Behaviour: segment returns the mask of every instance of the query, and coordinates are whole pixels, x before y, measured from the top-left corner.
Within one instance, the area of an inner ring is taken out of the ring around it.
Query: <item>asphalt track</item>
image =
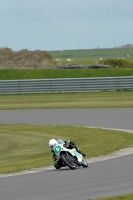
[[[122,156],[122,157],[110,159],[98,162],[89,163],[89,167],[87,169],[81,168],[74,170],[65,169],[57,170],[50,168],[25,174],[21,174],[10,176],[0,177],[0,200],[69,200],[67,199],[76,200],[86,200],[90,198],[106,197],[131,193],[133,193],[133,154]],[[68,125],[101,127],[121,129],[133,130],[133,109],[71,109],[47,110],[32,110],[0,111],[0,123],[3,124],[19,124],[19,123],[36,124]]]

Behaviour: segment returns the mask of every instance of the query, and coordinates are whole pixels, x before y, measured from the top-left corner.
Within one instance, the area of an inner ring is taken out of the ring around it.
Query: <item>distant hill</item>
[[[126,48],[126,45],[124,45],[124,47],[111,48],[101,49],[100,48],[94,49],[83,49],[71,50],[53,51],[49,51],[50,54],[54,60],[61,61],[69,61],[69,63],[71,59],[71,61],[88,60],[98,60],[112,58],[128,58],[133,59],[133,50],[130,44],[130,48]]]

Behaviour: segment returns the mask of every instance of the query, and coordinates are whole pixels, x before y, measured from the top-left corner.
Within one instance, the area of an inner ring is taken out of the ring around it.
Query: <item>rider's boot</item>
[[[61,169],[59,168],[61,167],[58,162],[60,161],[58,160],[57,159],[54,163],[54,167],[57,169]]]

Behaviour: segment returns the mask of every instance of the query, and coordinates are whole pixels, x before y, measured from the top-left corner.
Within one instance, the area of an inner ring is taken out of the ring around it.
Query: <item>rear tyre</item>
[[[88,165],[87,161],[83,158],[82,162],[82,166],[85,168],[89,167],[88,166]]]
[[[71,159],[70,157],[65,154],[62,154],[61,157],[62,161],[71,169],[73,170],[76,169],[76,165],[75,164]]]

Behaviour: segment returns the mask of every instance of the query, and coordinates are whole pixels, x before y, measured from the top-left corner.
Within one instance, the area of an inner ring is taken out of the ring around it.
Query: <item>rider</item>
[[[55,140],[56,139],[52,139],[49,141],[49,145],[51,148],[51,152],[53,157],[54,163],[55,168],[60,169],[58,168],[63,167],[62,164],[61,160],[59,159],[58,158],[56,154],[55,155],[54,150],[55,146],[59,143],[57,142],[61,139]],[[78,152],[84,156],[85,158],[86,154],[82,152],[81,152],[77,146],[76,147],[75,143],[69,140],[65,140],[63,145],[65,145],[63,146],[69,149],[75,148],[77,152]]]

